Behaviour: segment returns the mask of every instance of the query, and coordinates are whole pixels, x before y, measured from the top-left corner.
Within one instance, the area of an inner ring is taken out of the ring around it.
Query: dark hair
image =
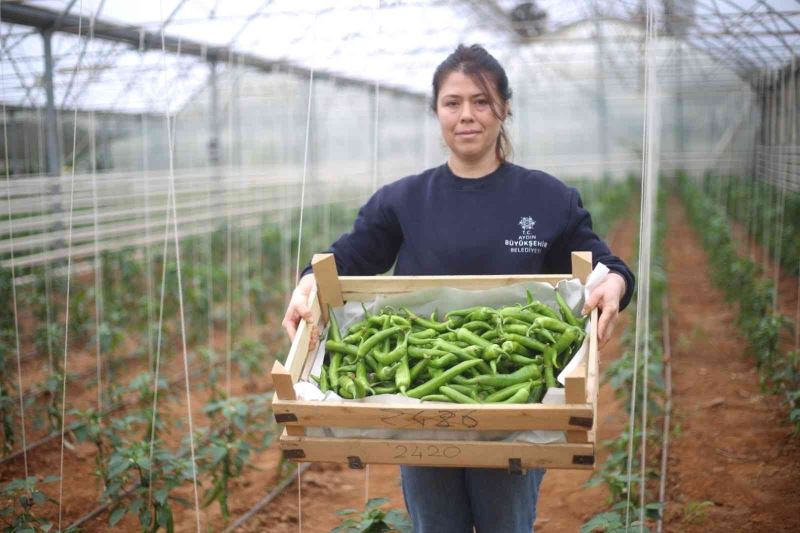
[[[484,48],[478,44],[474,44],[468,47],[460,44],[437,68],[434,74],[432,83],[433,89],[433,98],[431,105],[433,112],[437,112],[437,105],[438,95],[442,84],[447,76],[454,72],[462,72],[473,80],[487,96],[492,110],[497,118],[502,121],[506,117],[501,114],[501,110],[510,101],[512,94],[505,70],[495,58]],[[502,162],[506,162],[513,152],[505,127],[502,123],[495,149],[496,156]],[[487,77],[494,86],[500,99],[499,105],[490,89]],[[510,110],[506,116],[511,116]]]

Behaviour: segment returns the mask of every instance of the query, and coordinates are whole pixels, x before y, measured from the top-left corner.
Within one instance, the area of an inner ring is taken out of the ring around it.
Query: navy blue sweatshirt
[[[504,162],[495,172],[477,179],[462,178],[453,174],[447,164],[395,181],[380,188],[359,211],[352,232],[342,235],[329,249],[335,256],[339,275],[374,275],[386,272],[394,265],[395,275],[476,275],[566,273],[571,272],[571,251],[591,251],[594,264],[601,262],[625,278],[627,288],[620,304],[623,309],[631,300],[635,278],[630,270],[593,231],[589,213],[583,208],[578,191],[546,173]],[[302,274],[311,270],[308,265]]]

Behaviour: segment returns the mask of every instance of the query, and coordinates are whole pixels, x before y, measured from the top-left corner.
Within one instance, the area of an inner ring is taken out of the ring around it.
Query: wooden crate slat
[[[305,320],[301,320],[298,327],[295,339],[288,354],[285,365],[291,376],[293,382],[297,382],[300,376],[309,354],[308,350],[310,342],[311,328]],[[312,317],[312,322],[316,325],[319,321],[321,312],[318,300],[316,286],[312,291],[309,297],[309,305],[311,309]]]
[[[367,439],[350,439],[303,437],[294,437],[284,434],[280,440],[280,445],[287,458],[300,462],[333,462],[363,465],[370,464],[406,464],[418,466],[450,466],[496,468],[509,468],[509,460],[519,460],[518,466],[523,469],[542,467],[592,470],[594,462],[594,444],[539,444],[481,441],[410,441]]]
[[[272,407],[275,415],[290,415],[297,420],[289,423],[310,427],[336,427],[402,429],[416,430],[425,429],[486,430],[484,431],[541,429],[548,430],[581,430],[585,433],[593,424],[593,407],[587,403],[572,405],[552,405],[538,404],[516,405],[510,404],[496,405],[437,404],[401,405],[390,403],[334,403],[315,401],[288,401],[274,398]]]
[[[522,282],[543,282],[555,286],[559,281],[572,279],[572,275],[488,275],[484,276],[344,276],[339,278],[341,286],[342,295],[344,300],[362,301],[372,299],[378,294],[391,295],[444,286],[468,290],[481,290],[510,285]]]

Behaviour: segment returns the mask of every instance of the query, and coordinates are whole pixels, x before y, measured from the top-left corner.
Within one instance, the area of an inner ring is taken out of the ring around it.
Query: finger
[[[607,339],[606,334],[606,328],[610,317],[610,313],[604,311],[600,314],[598,322],[598,327],[597,336],[599,343],[605,343]]]
[[[591,293],[588,299],[587,299],[581,312],[582,315],[586,315],[594,308],[598,305],[602,297],[602,291],[597,288]]]
[[[296,327],[293,321],[287,318],[282,323],[283,328],[285,329],[291,341],[293,341],[296,334]]]
[[[312,322],[312,315],[310,307],[303,303],[298,302],[294,306],[296,314],[299,315],[297,319],[302,318],[308,322]]]

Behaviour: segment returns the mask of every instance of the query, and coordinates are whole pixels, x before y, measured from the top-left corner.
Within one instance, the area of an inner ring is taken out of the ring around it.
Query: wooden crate
[[[340,462],[359,469],[368,463],[509,468],[513,473],[536,467],[575,469],[593,469],[595,461],[595,437],[598,382],[597,309],[592,312],[590,333],[583,343],[588,343],[588,356],[565,380],[566,403],[562,405],[497,405],[437,404],[401,405],[385,403],[298,401],[293,384],[308,377],[314,354],[309,351],[310,327],[302,320],[285,363],[275,362],[272,372],[275,394],[272,406],[276,420],[286,426],[279,443],[286,457],[296,462]],[[313,321],[322,331],[327,323],[327,304],[335,308],[347,301],[369,301],[379,294],[394,294],[441,286],[478,290],[513,284],[522,281],[539,281],[556,285],[559,281],[576,277],[585,283],[591,269],[591,252],[573,252],[572,257],[572,274],[556,275],[468,276],[368,276],[338,277],[332,254],[316,254],[312,262],[317,285],[310,296]],[[486,431],[565,430],[567,443],[537,444],[492,441],[388,440],[357,438],[326,438],[306,436],[305,427],[334,427],[372,429],[444,429]]]

